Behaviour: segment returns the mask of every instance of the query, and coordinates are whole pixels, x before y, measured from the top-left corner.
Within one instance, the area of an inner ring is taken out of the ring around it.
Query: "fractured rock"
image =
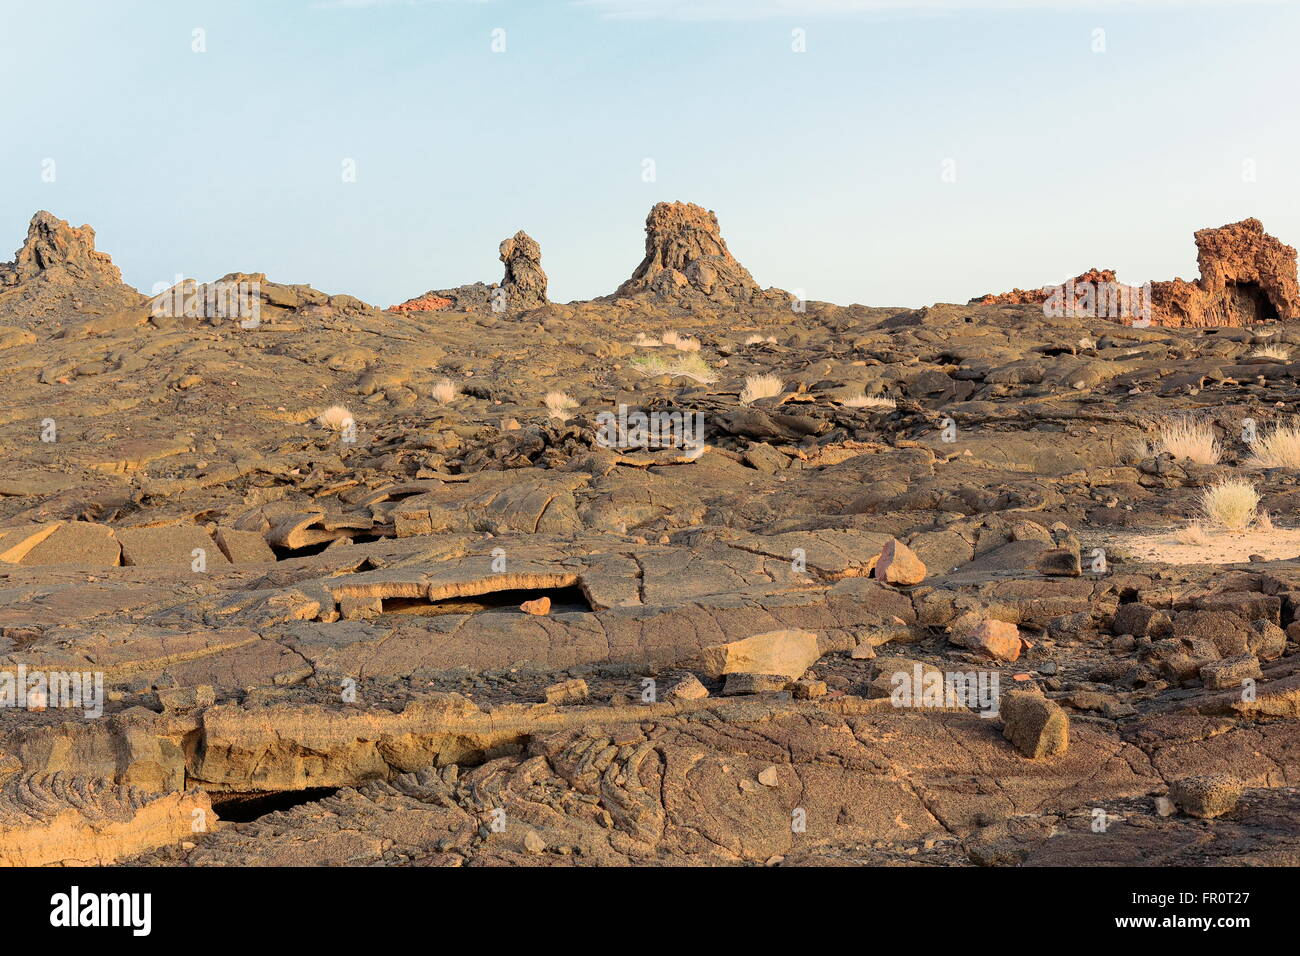
[[[550,613],[551,603],[550,597],[545,596],[536,599],[522,602],[520,606],[520,610],[527,614],[538,616],[544,616]]]
[[[1251,622],[1247,640],[1250,653],[1264,661],[1274,660],[1282,656],[1286,648],[1287,634],[1282,628],[1270,621],[1261,619]]]
[[[1216,690],[1241,687],[1243,680],[1262,677],[1258,659],[1253,654],[1244,654],[1202,664],[1198,673],[1206,688]]]
[[[781,675],[743,672],[727,674],[723,690],[724,696],[782,692],[789,686],[789,679]]]
[[[1076,577],[1081,576],[1082,572],[1080,555],[1078,549],[1062,548],[1053,548],[1039,554],[1035,562],[1035,569],[1040,573],[1047,576]]]
[[[695,700],[707,698],[709,693],[702,683],[692,674],[679,681],[668,689],[665,696],[667,700]]]
[[[227,557],[203,528],[191,525],[182,526],[117,529],[117,536],[122,548],[122,563],[126,565],[142,566],[195,568],[195,561],[201,561],[204,566],[229,563]]]
[[[256,532],[239,530],[226,527],[218,527],[214,537],[217,544],[228,560],[233,564],[264,563],[274,562],[277,557],[267,544],[264,536]]]
[[[551,704],[567,704],[576,703],[587,699],[589,695],[588,685],[584,679],[574,678],[547,687],[545,691],[546,701]]]
[[[20,563],[27,566],[77,563],[93,568],[118,566],[120,557],[120,545],[111,527],[84,521],[64,522],[51,534],[38,543],[22,557]]]

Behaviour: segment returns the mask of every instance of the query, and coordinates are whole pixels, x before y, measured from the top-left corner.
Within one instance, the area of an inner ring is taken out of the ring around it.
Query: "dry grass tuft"
[[[666,375],[672,377],[687,377],[703,384],[710,384],[717,381],[716,374],[698,353],[687,352],[664,355],[655,354],[633,358],[630,363],[632,368],[643,374],[651,376]]]
[[[341,431],[354,423],[354,418],[346,407],[339,405],[334,405],[325,409],[316,419],[317,424],[324,428],[334,431]]]
[[[1205,523],[1234,533],[1245,531],[1256,519],[1260,496],[1251,483],[1243,479],[1227,478],[1216,482],[1202,491],[1200,504]]]
[[[1259,468],[1273,468],[1277,467],[1300,468],[1300,426],[1289,426],[1279,425],[1267,434],[1257,436],[1252,448],[1253,454],[1245,463],[1246,467]]]
[[[1198,423],[1188,418],[1180,418],[1162,424],[1158,438],[1151,448],[1155,454],[1168,453],[1178,460],[1186,459],[1198,464],[1211,465],[1220,462],[1221,448],[1211,425],[1205,422]]]
[[[1256,358],[1269,358],[1283,360],[1289,359],[1290,355],[1290,349],[1281,345],[1268,345],[1256,349],[1250,353],[1249,357]]]
[[[565,419],[569,417],[573,409],[577,408],[579,403],[562,391],[552,390],[544,396],[543,403],[548,410],[550,417]]]
[[[896,408],[896,401],[890,398],[861,394],[844,399],[839,402],[846,407],[891,410]]]
[[[448,379],[444,378],[434,385],[430,392],[431,397],[439,403],[444,405],[452,403],[459,395],[459,390],[457,386]]]
[[[1207,544],[1209,540],[1202,526],[1198,523],[1192,523],[1177,533],[1176,540],[1180,543],[1186,545],[1198,546]]]
[[[751,375],[746,378],[745,384],[739,396],[742,403],[749,404],[758,399],[778,396],[782,394],[784,387],[784,381],[775,375]]]

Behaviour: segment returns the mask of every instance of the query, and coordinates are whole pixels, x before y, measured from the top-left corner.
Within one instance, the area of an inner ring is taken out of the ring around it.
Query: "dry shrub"
[[[740,394],[740,401],[745,404],[749,404],[758,399],[779,396],[784,388],[784,381],[775,375],[751,375],[746,378],[745,384]]]

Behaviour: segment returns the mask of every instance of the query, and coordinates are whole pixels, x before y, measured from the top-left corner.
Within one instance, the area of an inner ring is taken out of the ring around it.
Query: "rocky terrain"
[[[548,302],[539,244],[522,231],[501,244],[502,281],[433,292],[391,310],[250,273],[185,283],[151,300],[126,286],[90,231],[38,212],[15,261],[0,274],[0,863],[166,865],[1294,865],[1300,862],[1300,468],[1260,463],[1253,443],[1290,419],[1300,371],[1294,250],[1266,236],[1256,220],[1198,233],[1202,273],[1147,327],[1090,315],[1050,316],[1033,298],[913,309],[830,305],[763,289],[726,248],[715,215],[695,205],[663,202],[650,211],[644,260],[612,296],[579,303]],[[1249,480],[1267,514],[1247,531],[1182,532],[1225,476]],[[1209,428],[1217,460],[1196,462],[1161,441],[1176,421]]]

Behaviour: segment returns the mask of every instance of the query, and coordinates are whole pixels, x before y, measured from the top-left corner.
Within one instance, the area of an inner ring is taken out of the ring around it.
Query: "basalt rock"
[[[138,304],[144,297],[123,282],[120,272],[107,254],[95,250],[95,232],[88,224],[76,229],[43,209],[32,217],[26,239],[12,263],[0,263],[0,317],[21,317],[29,322],[60,318],[64,313],[102,314]]]
[[[716,214],[692,203],[662,202],[653,206],[646,220],[646,255],[631,277],[618,288],[616,296],[650,294],[658,298],[672,300],[706,299],[719,304],[747,303],[758,297],[778,297],[783,294],[773,290],[763,294],[749,272],[733,257],[721,235]]]
[[[500,246],[500,258],[505,266],[505,274],[500,287],[506,292],[505,304],[509,310],[518,310],[535,308],[546,304],[547,277],[541,266],[541,253],[539,244],[521,230],[512,237],[503,241]]]

